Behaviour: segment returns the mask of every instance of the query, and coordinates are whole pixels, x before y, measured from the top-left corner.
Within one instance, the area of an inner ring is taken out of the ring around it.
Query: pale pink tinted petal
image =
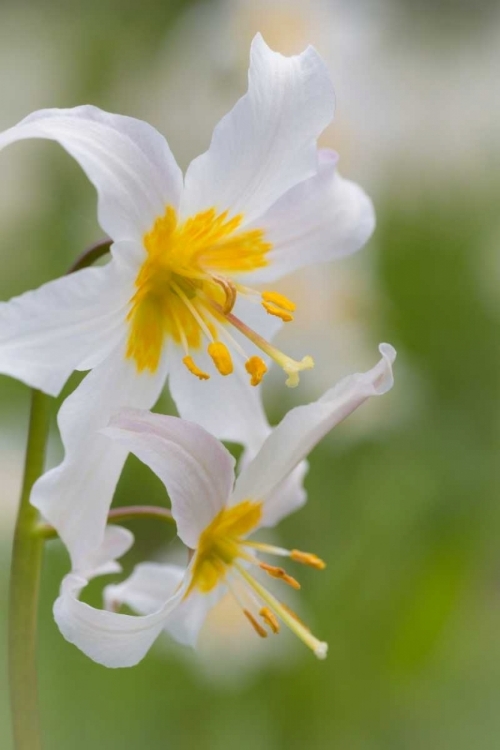
[[[264,501],[271,497],[275,489],[306,456],[325,435],[370,397],[385,394],[393,385],[392,367],[396,354],[392,346],[385,344],[379,346],[382,358],[375,367],[365,373],[352,375],[343,380],[316,402],[292,409],[273,431],[254,460],[245,468],[236,481],[232,502],[235,503],[246,498],[252,498]]]
[[[172,597],[164,602],[158,610],[146,616],[134,616],[96,609],[79,600],[79,595],[88,582],[87,578],[78,573],[70,573],[63,581],[60,594],[54,605],[54,615],[56,622],[64,637],[97,663],[113,668],[134,666],[143,658],[164,627],[170,615],[181,602],[186,590],[187,579]]]
[[[193,549],[197,546],[199,535],[227,503],[234,482],[234,459],[220,442],[198,425],[173,417],[126,409],[117,414],[103,433],[133,453],[154,471],[164,483],[171,499],[173,514],[177,524],[178,535],[187,546]]]
[[[186,574],[185,568],[175,565],[151,563],[142,563],[137,566],[130,577],[122,583],[105,587],[105,607],[114,609],[125,604],[140,615],[148,615],[159,609],[167,599],[173,596],[181,584]],[[214,596],[198,594],[194,591],[172,611],[165,624],[165,629],[175,640],[184,645],[195,646],[209,610],[214,604]]]

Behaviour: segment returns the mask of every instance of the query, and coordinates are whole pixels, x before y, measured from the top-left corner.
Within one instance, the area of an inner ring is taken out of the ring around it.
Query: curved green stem
[[[107,238],[96,243],[82,253],[75,261],[68,270],[67,274],[73,273],[94,264],[98,260],[105,255],[109,251],[113,241]]]
[[[118,522],[122,522],[139,518],[152,518],[159,519],[175,525],[175,521],[170,510],[157,506],[138,505],[134,506],[128,506],[111,509],[108,515],[108,523]],[[36,533],[45,540],[53,539],[58,537],[57,531],[53,527],[48,524],[43,523],[37,525]]]
[[[40,574],[42,565],[43,539],[37,532],[38,513],[28,500],[34,483],[43,472],[50,414],[50,398],[35,389],[32,393],[30,420],[22,490],[14,537],[11,567],[10,589],[9,640],[9,677],[14,743],[15,750],[37,750],[41,748],[39,711],[38,706],[36,664],[36,632]]]

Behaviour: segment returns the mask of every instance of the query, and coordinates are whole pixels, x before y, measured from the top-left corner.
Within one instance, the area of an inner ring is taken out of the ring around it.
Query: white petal
[[[187,577],[172,597],[163,602],[161,607],[149,615],[137,617],[96,609],[78,599],[81,592],[87,584],[90,577],[75,571],[64,578],[60,594],[54,605],[54,617],[64,637],[97,663],[113,668],[134,666],[143,658],[164,627],[170,615],[181,602],[185,592],[188,581]]]
[[[259,34],[252,41],[248,92],[215,128],[209,150],[192,162],[187,172],[181,210],[184,217],[213,206],[221,211],[229,210],[232,215],[243,212],[247,221],[257,218],[284,193],[299,182],[313,175],[317,169],[316,139],[334,116],[334,93],[327,69],[316,51],[311,46],[300,55],[288,58],[271,51]]]
[[[337,157],[332,151],[319,151],[320,166],[317,174],[291,189],[256,222],[256,226],[265,230],[265,239],[272,243],[272,250],[267,254],[268,265],[245,277],[245,283],[249,284],[273,280],[305,266],[325,262],[354,253],[364,245],[373,232],[375,225],[375,215],[372,202],[359,185],[341,177],[336,170]]]
[[[382,358],[375,367],[365,373],[348,376],[322,396],[318,401],[292,409],[273,431],[254,460],[244,469],[236,481],[234,493],[231,502],[236,503],[246,498],[260,499],[264,501],[264,517],[266,513],[265,505],[275,489],[308,454],[319,441],[333,428],[370,397],[385,394],[393,385],[392,367],[396,354],[392,346],[383,343],[379,348]],[[264,518],[264,524],[268,521]]]
[[[102,544],[98,549],[92,551],[85,559],[78,573],[89,580],[98,576],[122,571],[121,565],[116,560],[120,558],[131,548],[134,540],[134,536],[128,529],[114,525],[110,525],[106,527]]]
[[[164,214],[167,203],[177,207],[182,186],[182,175],[164,138],[153,128],[146,123],[132,118],[108,113],[91,106],[83,106],[72,109],[48,109],[35,112],[13,127],[0,134],[0,149],[16,141],[31,138],[44,138],[58,142],[77,160],[97,190],[99,198],[98,212],[100,225],[114,240],[125,239],[140,239],[144,233],[150,229],[156,217]]]
[[[88,369],[102,361],[116,346],[124,331],[128,304],[133,292],[134,270],[130,264],[130,249],[125,242],[113,247],[114,258],[105,266],[85,269],[48,283],[37,289],[0,304],[0,372],[17,378],[52,395],[56,395],[74,369]]]
[[[184,419],[197,423],[220,440],[238,443],[244,446],[253,457],[269,434],[270,428],[262,404],[261,387],[250,386],[250,377],[244,366],[244,359],[228,344],[232,354],[234,373],[225,377],[220,376],[206,352],[192,353],[197,365],[211,375],[210,380],[201,381],[194,377],[186,375],[186,368],[182,361],[183,353],[179,349],[176,356],[172,356],[169,371],[169,388],[180,415]],[[254,304],[245,299],[238,298],[233,313],[266,340],[270,341],[282,325],[280,320],[267,314],[259,304]],[[255,354],[259,355],[269,366],[269,358],[238,332],[233,329],[229,329],[233,338],[240,344],[249,357]]]
[[[198,425],[173,417],[137,410],[125,409],[113,417],[108,428],[103,431],[106,436],[115,440],[118,445],[123,445],[153,470],[164,483],[171,499],[172,512],[177,524],[179,538],[189,547],[195,550],[200,534],[227,503],[234,481],[234,459],[222,444]]]
[[[151,408],[158,398],[166,378],[165,361],[161,363],[156,374],[138,373],[134,363],[124,357],[124,345],[120,344],[113,354],[86,376],[82,383],[63,403],[58,416],[58,423],[65,452],[64,460],[60,465],[44,474],[34,485],[31,502],[55,528],[70,552],[74,569],[78,569],[91,552],[99,548],[102,543],[107,516],[115,488],[127,454],[126,448],[97,432],[108,424],[111,414],[124,405]]]
[[[263,516],[259,525],[272,527],[279,523],[282,519],[302,507],[307,502],[307,493],[303,486],[304,479],[307,473],[309,466],[306,460],[300,462],[284,480],[276,486],[267,497],[263,509]]]
[[[270,431],[262,404],[260,387],[250,387],[249,376],[241,361],[234,359],[234,372],[229,376],[223,378],[215,371],[209,381],[200,381],[187,372],[180,356],[172,357],[169,375],[169,388],[180,415],[183,419],[198,423],[206,430],[221,440],[242,444],[249,450],[252,456],[256,454]],[[208,369],[213,365],[208,355],[196,356],[196,363],[203,369]]]
[[[104,592],[106,607],[113,609],[124,604],[142,615],[148,615],[159,609],[169,598],[173,596],[181,584],[186,573],[185,568],[175,565],[147,563],[137,565],[130,577],[121,584],[107,586]],[[195,647],[201,630],[209,610],[214,605],[214,597],[210,595],[201,595],[194,591],[173,610],[165,624],[165,630],[179,643]]]

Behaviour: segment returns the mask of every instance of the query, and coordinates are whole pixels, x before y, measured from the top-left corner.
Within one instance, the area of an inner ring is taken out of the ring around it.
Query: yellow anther
[[[246,371],[250,374],[251,378],[251,386],[257,386],[261,382],[263,377],[267,371],[267,367],[264,361],[260,357],[256,356],[252,356],[245,364]]]
[[[286,573],[286,572],[283,568],[269,565],[266,563],[260,563],[259,567],[272,577],[279,579],[291,586],[293,588],[297,590],[301,588],[300,583],[294,578]]]
[[[184,364],[190,372],[201,380],[208,380],[210,377],[210,375],[206,373],[199,368],[197,366],[193,360],[190,356],[186,356],[182,359]]]
[[[296,308],[296,304],[283,295],[277,292],[273,291],[264,291],[261,296],[264,301],[272,303],[290,312],[294,312]]]
[[[279,633],[280,629],[279,621],[271,610],[267,607],[263,607],[259,613],[263,620],[268,625],[272,632],[276,634]]]
[[[290,554],[290,558],[296,562],[312,567],[318,570],[322,570],[326,568],[326,563],[316,555],[311,553],[307,553],[297,550],[291,550]]]
[[[262,638],[267,638],[267,632],[264,628],[253,616],[247,609],[242,610],[257,634]]]
[[[262,305],[266,311],[270,314],[279,318],[285,322],[289,322],[293,321],[293,316],[291,313],[281,309],[275,305],[269,302],[263,301]]]
[[[221,375],[225,376],[231,374],[233,371],[233,364],[229,350],[224,343],[217,341],[210,343],[207,350],[214,363],[215,366]]]

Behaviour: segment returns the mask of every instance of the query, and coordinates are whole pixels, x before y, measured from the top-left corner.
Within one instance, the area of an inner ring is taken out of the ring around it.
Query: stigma
[[[300,589],[300,583],[282,567],[269,564],[257,557],[256,553],[289,558],[293,561],[321,570],[325,568],[325,563],[314,554],[274,546],[248,540],[247,536],[259,525],[262,515],[262,503],[246,500],[235,506],[223,509],[212,521],[201,534],[194,558],[190,582],[185,598],[195,589],[204,594],[210,593],[218,584],[225,584],[237,602],[241,611],[256,633],[262,638],[270,634],[278,634],[283,624],[294,633],[319,658],[326,658],[327,644],[317,639],[293,611],[276,597],[259,579],[259,573],[295,589]]]
[[[267,241],[263,229],[243,229],[243,215],[229,217],[228,212],[218,213],[213,207],[180,223],[174,209],[170,205],[143,239],[146,256],[135,281],[135,291],[130,301],[127,317],[128,333],[126,357],[134,361],[138,372],[158,370],[164,346],[171,340],[183,349],[183,364],[191,374],[201,380],[208,380],[212,374],[196,362],[197,354],[205,350],[216,373],[224,377],[231,375],[235,369],[233,357],[242,358],[251,385],[259,386],[268,368],[267,359],[275,361],[287,375],[286,384],[292,388],[298,384],[300,371],[314,367],[313,359],[308,356],[296,361],[275,347],[235,314],[235,306],[239,297],[260,305],[266,313],[286,323],[292,323],[296,305],[281,293],[272,290],[258,291],[239,283],[244,274],[266,266],[272,245]],[[258,350],[258,354],[246,351],[247,344]]]

